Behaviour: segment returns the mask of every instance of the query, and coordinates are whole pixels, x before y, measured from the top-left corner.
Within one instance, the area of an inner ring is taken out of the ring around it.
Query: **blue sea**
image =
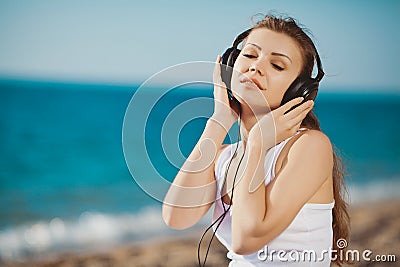
[[[169,119],[168,114],[181,104],[195,98],[212,99],[212,88],[207,86],[175,88],[156,103],[147,118],[146,125],[131,121],[149,109],[148,103],[161,87],[142,92],[144,100],[130,106],[132,115],[125,116],[130,102],[139,85],[123,86],[16,80],[0,80],[0,259],[22,260],[28,257],[54,252],[85,249],[145,240],[166,235],[176,235],[177,231],[169,230],[161,220],[161,203],[156,195],[163,191],[160,176],[171,182],[183,160],[190,152],[200,135],[207,117],[212,111],[212,101],[204,101],[203,115],[194,120],[190,120],[182,129],[170,129],[170,134],[163,135],[163,124]],[[315,112],[320,120],[322,129],[330,138],[347,167],[346,177],[352,204],[400,195],[400,93],[379,93],[380,88],[362,93],[356,93],[350,88],[346,91],[342,89],[337,93],[332,89],[327,92],[320,92],[315,103]],[[163,148],[179,146],[180,150],[165,154]],[[150,158],[156,174],[147,169],[146,158]],[[148,155],[143,155],[139,146],[144,144]],[[136,140],[135,135],[144,136],[144,140]],[[227,138],[225,142],[235,142],[234,138]],[[207,218],[200,225],[208,224]],[[123,137],[127,138],[123,145]]]

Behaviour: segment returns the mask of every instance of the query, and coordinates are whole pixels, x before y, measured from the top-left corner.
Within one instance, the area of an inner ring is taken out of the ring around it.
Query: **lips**
[[[255,79],[251,79],[245,76],[243,76],[240,80],[241,83],[248,86],[261,90],[266,90],[261,86],[260,82],[259,82]]]

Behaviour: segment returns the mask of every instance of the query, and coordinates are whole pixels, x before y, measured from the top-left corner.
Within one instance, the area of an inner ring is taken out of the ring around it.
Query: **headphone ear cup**
[[[285,93],[282,100],[281,105],[282,105],[297,97],[303,97],[304,99],[302,103],[303,103],[309,100],[313,100],[316,98],[318,91],[319,82],[314,79],[310,78],[300,79],[302,78],[297,78],[289,87],[287,91]],[[289,111],[295,108],[300,105],[302,104],[300,103],[289,110]]]
[[[231,86],[231,81],[233,69],[234,64],[240,52],[240,50],[236,48],[232,47],[226,50],[222,56],[221,65],[222,63],[221,71],[222,81],[225,83],[229,90],[230,90]]]
[[[222,54],[221,63],[221,77],[223,82],[227,85],[228,85],[227,82],[229,79],[229,71],[228,64],[227,66],[229,56],[233,49],[232,47],[230,48],[229,48]]]
[[[304,85],[304,89],[301,90],[302,96],[304,97],[304,101],[303,102],[310,100],[315,100],[316,96],[317,96],[318,90],[319,82],[313,80],[313,81],[309,83]]]
[[[302,86],[304,83],[302,79],[298,78],[296,78],[296,80],[292,82],[292,83],[286,91],[281,102],[281,106],[288,102],[292,99],[296,98],[296,94]]]

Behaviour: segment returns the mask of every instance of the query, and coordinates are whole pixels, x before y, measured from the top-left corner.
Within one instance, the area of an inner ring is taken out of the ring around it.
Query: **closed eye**
[[[271,63],[274,68],[279,71],[285,70],[284,69],[284,68],[276,64]]]
[[[254,55],[248,54],[244,54],[242,55],[248,58],[256,58],[256,56]]]

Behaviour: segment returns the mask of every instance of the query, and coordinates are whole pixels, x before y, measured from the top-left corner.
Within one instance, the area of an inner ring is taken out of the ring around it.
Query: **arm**
[[[214,169],[215,161],[223,147],[222,143],[230,128],[237,119],[237,112],[231,108],[226,89],[226,85],[221,81],[220,64],[221,57],[219,56],[215,65],[213,76],[214,86],[214,112],[212,117],[207,121],[206,126],[198,142],[178,173],[170,187],[165,197],[162,208],[162,215],[163,219],[168,226],[177,229],[184,229],[190,227],[199,221],[209,209],[216,197],[216,182],[214,176]]]
[[[165,197],[162,209],[162,213],[163,219],[168,226],[177,229],[183,229],[191,227],[201,219],[211,206],[215,199],[216,191],[216,184],[214,176],[214,170],[215,160],[218,156],[222,148],[222,143],[227,133],[226,129],[220,125],[213,119],[209,119],[202,135],[189,156],[176,176]]]
[[[249,162],[247,169],[235,192],[235,205],[232,216],[232,232],[233,248],[236,253],[243,254],[253,253],[272,240],[288,227],[303,206],[317,191],[330,175],[333,166],[332,149],[329,139],[319,131],[309,130],[298,138],[289,150],[286,161],[275,178],[267,187],[261,185],[252,193],[248,192],[252,177],[264,177],[264,166],[256,161],[264,162],[265,155],[257,144],[249,144],[246,153],[251,154],[254,161]]]

